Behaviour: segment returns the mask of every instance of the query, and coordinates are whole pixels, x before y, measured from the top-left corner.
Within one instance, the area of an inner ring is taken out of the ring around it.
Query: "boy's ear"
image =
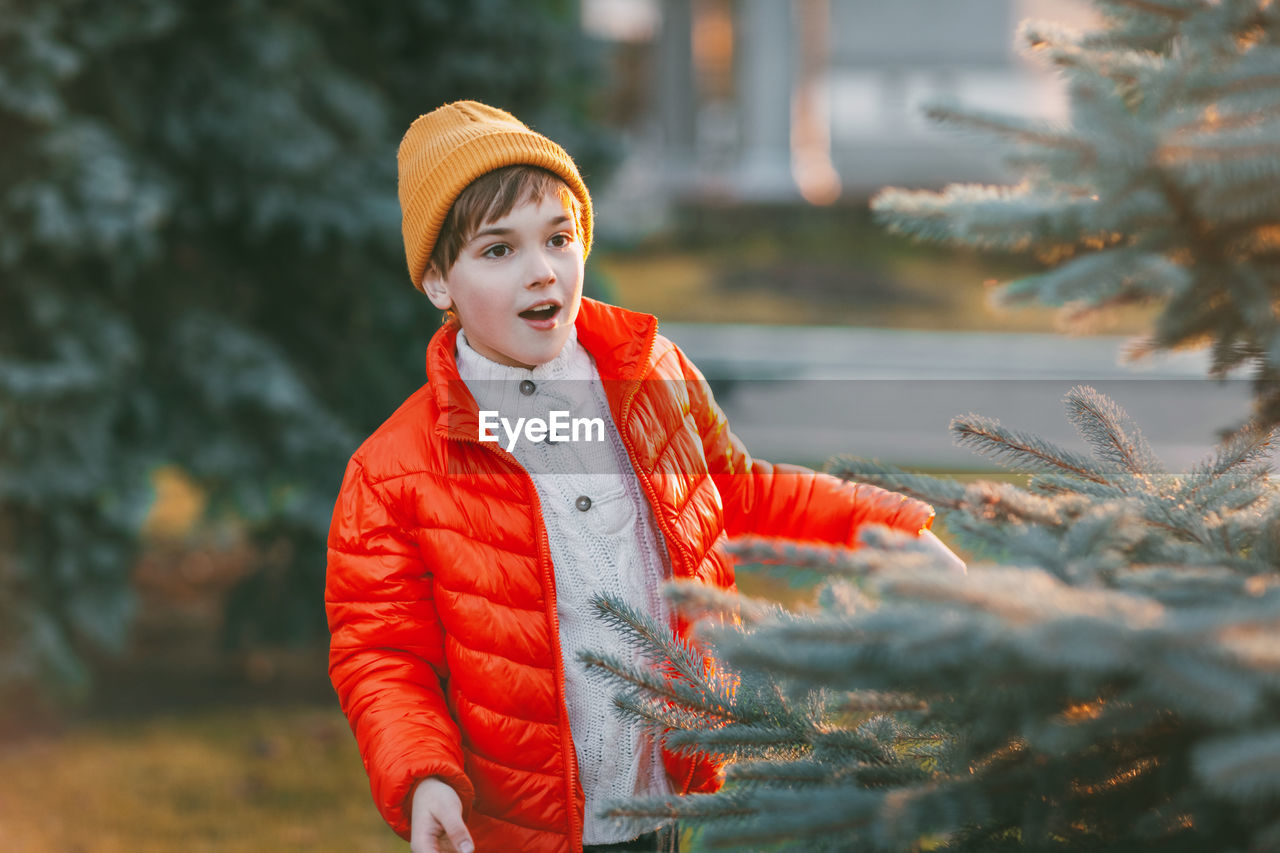
[[[452,300],[449,294],[443,278],[433,267],[429,266],[424,275],[422,282],[423,290],[431,302],[437,309],[446,310],[452,307]]]

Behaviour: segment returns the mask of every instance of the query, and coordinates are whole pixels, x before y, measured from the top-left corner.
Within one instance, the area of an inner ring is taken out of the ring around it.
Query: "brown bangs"
[[[539,204],[548,192],[556,193],[571,208],[576,232],[581,232],[581,205],[561,178],[548,170],[528,165],[512,165],[493,170],[476,179],[460,193],[447,214],[429,260],[429,267],[442,276],[447,273],[468,241],[481,227],[510,213],[518,204],[528,201]]]

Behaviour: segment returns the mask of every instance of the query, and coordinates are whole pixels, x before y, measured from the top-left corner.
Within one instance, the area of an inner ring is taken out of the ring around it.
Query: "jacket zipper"
[[[557,696],[561,717],[560,732],[564,767],[568,789],[567,806],[570,842],[574,853],[583,853],[582,827],[577,825],[576,794],[578,786],[578,773],[576,753],[571,734],[565,694],[564,664],[560,650],[559,625],[557,606],[558,601],[553,568],[545,526],[542,520],[540,499],[530,475],[513,455],[499,447],[485,447],[478,439],[446,433],[446,438],[476,445],[514,463],[524,478],[526,486],[532,495],[538,521],[536,527],[540,564],[543,571],[544,589],[551,593],[547,597],[547,611],[552,630],[552,648],[554,652]]]
[[[555,655],[556,689],[562,718],[560,728],[568,792],[568,811],[570,837],[573,853],[583,853],[582,827],[577,825],[576,794],[578,786],[578,773],[576,753],[569,727],[565,691],[564,664],[560,653],[559,622],[556,607],[557,599],[553,567],[542,517],[540,500],[531,478],[513,455],[499,447],[486,447],[476,438],[446,433],[450,439],[476,445],[514,463],[521,472],[532,493],[539,523],[537,528],[539,552],[546,588],[551,591],[548,601],[548,613],[552,627],[552,648],[557,651]],[[682,562],[689,566],[691,562],[659,512],[655,489],[647,473],[636,464],[637,454],[626,430],[627,415],[642,380],[635,380],[623,399],[620,411],[622,425],[619,432],[631,462],[653,511],[654,517],[667,542],[673,543]],[[639,363],[644,366],[649,361],[656,341],[656,325],[648,334],[644,356]],[[695,766],[691,760],[689,771],[681,785],[680,795],[687,794],[690,788]]]
[[[674,545],[678,555],[686,566],[686,574],[693,578],[695,568],[676,538],[666,524],[656,499],[656,491],[646,471],[637,465],[637,455],[626,428],[630,407],[643,379],[637,379],[627,391],[622,401],[620,412],[621,425],[619,432],[630,459],[632,467],[641,483],[653,512],[654,518],[666,541]],[[648,334],[645,354],[639,363],[644,366],[649,362],[656,340],[656,324]],[[689,771],[681,785],[680,795],[689,793],[694,771],[695,763],[691,758]]]

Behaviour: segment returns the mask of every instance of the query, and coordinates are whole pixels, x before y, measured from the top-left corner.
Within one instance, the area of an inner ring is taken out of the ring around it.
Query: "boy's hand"
[[[411,826],[411,853],[474,853],[474,844],[462,818],[462,811],[460,798],[451,786],[438,778],[433,777],[422,780],[415,788],[412,801]]]

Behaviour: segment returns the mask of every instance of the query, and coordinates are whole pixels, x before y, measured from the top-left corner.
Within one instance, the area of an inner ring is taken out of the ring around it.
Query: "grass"
[[[119,722],[97,721],[58,735],[41,735],[0,745],[0,848],[7,853],[156,853],[211,851],[229,853],[289,850],[342,853],[402,851],[407,847],[383,824],[373,805],[352,735],[336,705],[332,708],[288,708],[224,709]]]
[[[82,725],[73,731],[0,744],[0,849],[6,853],[270,853],[295,850],[320,853],[403,853],[408,845],[393,834],[375,810],[353,738],[338,708],[297,707],[291,708],[222,709],[114,723],[99,721]],[[698,853],[697,841],[687,832],[680,845],[688,853]]]

